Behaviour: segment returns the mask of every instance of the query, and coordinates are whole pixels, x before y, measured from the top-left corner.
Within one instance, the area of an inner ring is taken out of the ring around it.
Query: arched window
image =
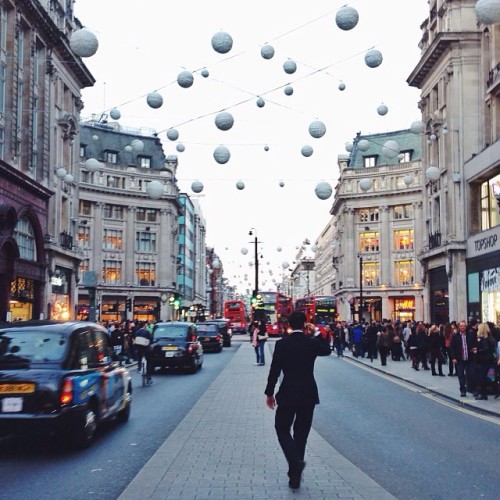
[[[20,254],[20,258],[31,261],[36,261],[36,249],[34,233],[32,225],[29,220],[25,216],[18,221],[14,232],[14,236],[18,245]]]

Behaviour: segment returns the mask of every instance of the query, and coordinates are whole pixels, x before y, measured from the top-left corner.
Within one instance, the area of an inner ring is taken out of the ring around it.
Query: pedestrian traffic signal
[[[126,301],[126,310],[128,311],[132,311],[132,298],[127,298]]]

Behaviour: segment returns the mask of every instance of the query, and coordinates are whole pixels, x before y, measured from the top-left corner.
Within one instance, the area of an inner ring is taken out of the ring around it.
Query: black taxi
[[[52,321],[29,321],[0,325],[0,436],[38,432],[52,433],[72,445],[82,448],[90,445],[101,422],[113,418],[125,422],[129,418],[132,400],[132,386],[130,373],[111,358],[113,354],[106,329],[97,323],[73,321],[62,322]]]

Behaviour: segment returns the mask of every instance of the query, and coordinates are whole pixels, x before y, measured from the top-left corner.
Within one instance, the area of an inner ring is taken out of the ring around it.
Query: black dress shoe
[[[475,397],[475,400],[486,400],[489,398],[485,395],[479,395]]]
[[[289,487],[292,489],[299,489],[301,480],[302,473],[306,465],[304,461],[300,461],[293,466],[291,466],[288,474],[290,479],[289,480]]]
[[[461,392],[460,396],[462,397],[466,397],[466,392]]]

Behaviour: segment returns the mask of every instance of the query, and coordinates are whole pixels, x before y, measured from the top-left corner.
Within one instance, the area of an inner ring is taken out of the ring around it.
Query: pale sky
[[[274,279],[281,281],[283,261],[292,264],[303,239],[308,238],[313,243],[330,219],[329,210],[334,199],[320,200],[313,191],[319,182],[326,181],[334,188],[339,176],[337,165],[338,156],[347,154],[344,143],[352,141],[357,132],[367,134],[406,129],[421,116],[417,106],[419,91],[407,85],[406,80],[419,60],[420,26],[429,13],[427,0],[378,0],[293,2],[256,0],[250,2],[191,0],[168,2],[161,0],[76,0],[74,10],[82,24],[95,33],[99,41],[98,53],[83,60],[97,81],[94,87],[83,91],[83,119],[118,108],[121,114],[120,123],[125,126],[152,128],[159,132],[166,155],[177,154],[179,161],[177,176],[180,189],[198,199],[207,223],[207,244],[214,247],[223,262],[225,276],[242,291],[253,288],[253,239],[247,232],[256,227],[261,256],[259,284],[262,289],[275,289]],[[360,16],[357,26],[349,31],[340,30],[335,21],[336,12],[345,5],[355,8]],[[234,39],[232,49],[226,54],[217,53],[211,46],[212,37],[222,29]],[[225,109],[235,118],[231,130],[221,131],[214,124],[215,115]],[[363,57],[369,49],[378,49],[383,55],[383,63],[377,68],[368,68]],[[212,154],[218,145],[226,145],[232,156],[226,164],[217,163]],[[309,136],[309,124],[317,119],[326,125],[326,134],[320,139]],[[195,83],[189,88],[181,88],[177,82],[178,73],[186,70],[193,73]],[[163,96],[163,105],[158,109],[149,108],[146,95],[155,90]],[[259,52],[266,42],[275,48],[274,57],[266,61]],[[297,63],[297,71],[290,75],[283,70],[283,63],[289,59]],[[171,126],[179,132],[179,140],[173,143],[165,135]],[[200,196],[192,192],[191,185],[197,179],[205,185]],[[313,154],[306,158],[300,153],[304,145],[313,147]],[[376,110],[382,102],[390,110],[381,117]],[[267,102],[260,108],[255,104],[259,95]],[[294,88],[291,97],[284,94],[287,84]],[[185,145],[184,153],[175,150],[178,143]],[[235,188],[238,181],[244,181],[244,190]],[[210,72],[206,79],[200,73],[204,67]],[[346,87],[342,92],[338,87],[342,81]]]

